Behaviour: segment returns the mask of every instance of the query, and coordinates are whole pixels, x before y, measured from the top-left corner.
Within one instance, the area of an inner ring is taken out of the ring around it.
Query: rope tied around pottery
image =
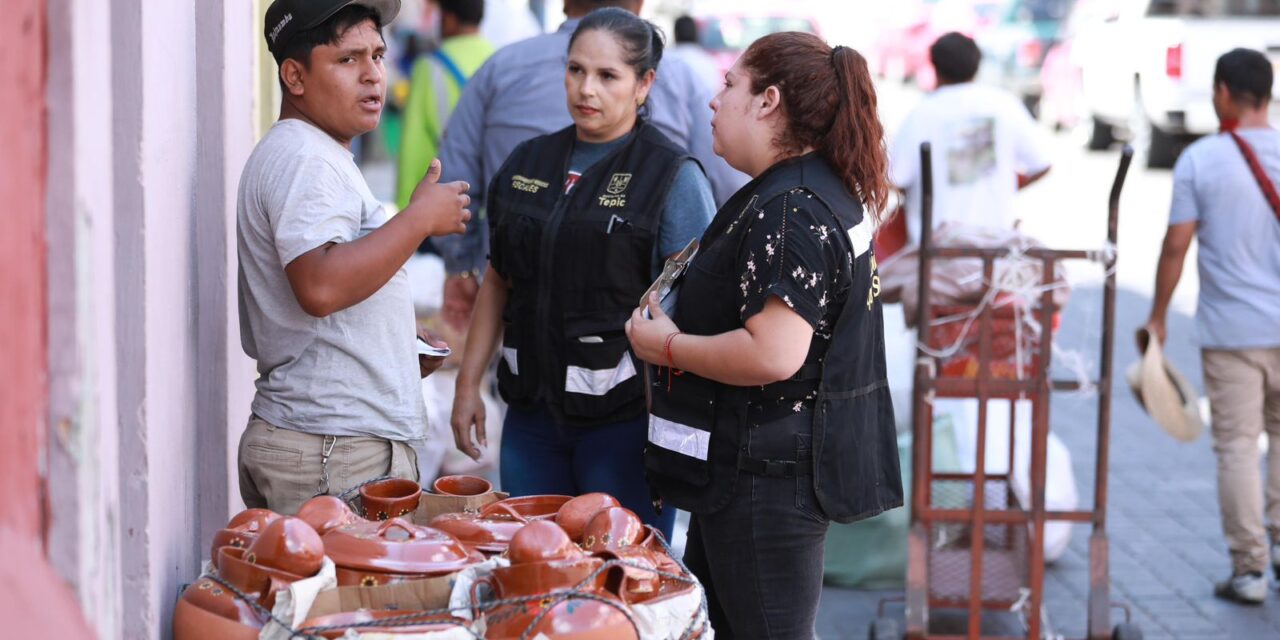
[[[522,634],[522,640],[529,638],[537,626],[556,605],[573,600],[585,600],[598,602],[616,609],[623,614],[639,637],[639,626],[625,603],[583,589],[604,572],[620,567],[640,570],[687,585],[699,585],[684,563],[671,554],[671,549],[661,534],[650,528],[663,550],[684,573],[677,574],[631,561],[619,559],[608,560],[572,588],[547,594],[495,599],[471,603],[470,609],[478,613],[508,606],[536,603],[544,605]],[[350,629],[372,629],[389,628],[416,622],[426,622],[426,618],[441,616],[456,617],[456,607],[409,611],[402,615],[363,622],[339,625],[294,627],[277,617],[274,613],[221,577],[214,573],[202,577],[223,587],[236,598],[245,602],[259,616],[289,633],[289,637],[313,640],[320,638],[320,633]],[[708,622],[705,590],[701,590],[698,609],[691,618],[689,625],[679,637],[683,640],[691,638],[707,628]],[[463,629],[476,638],[484,637],[471,629],[470,622],[435,621]]]

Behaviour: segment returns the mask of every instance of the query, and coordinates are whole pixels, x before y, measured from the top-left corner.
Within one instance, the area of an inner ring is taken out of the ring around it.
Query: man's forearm
[[[413,222],[408,216],[394,216],[381,227],[359,239],[343,243],[329,243],[304,254],[286,266],[286,274],[302,308],[311,315],[322,317],[358,304],[382,288],[409,259],[421,242],[425,234],[414,227]]]
[[[1180,279],[1185,257],[1185,251],[1179,253],[1166,246],[1162,251],[1158,262],[1152,308],[1150,318],[1154,320],[1163,320],[1167,315],[1169,305],[1173,294]]]

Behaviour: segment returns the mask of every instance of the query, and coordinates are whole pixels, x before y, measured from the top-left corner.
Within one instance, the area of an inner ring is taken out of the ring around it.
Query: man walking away
[[[920,145],[927,140],[932,145],[935,228],[945,222],[1010,229],[1016,219],[1014,204],[1016,192],[1042,178],[1050,168],[1047,143],[1020,99],[1007,91],[973,82],[982,56],[974,40],[954,32],[943,35],[930,47],[930,58],[937,72],[938,86],[908,115],[895,138],[890,155],[890,179],[895,186],[907,191],[907,220],[910,242],[919,243],[921,198]]]
[[[1175,165],[1171,210],[1156,277],[1155,296],[1147,327],[1162,342],[1166,339],[1166,313],[1192,239],[1198,239],[1199,298],[1196,317],[1206,392],[1211,404],[1211,430],[1218,468],[1217,478],[1223,530],[1231,556],[1232,577],[1214,587],[1217,597],[1247,603],[1262,603],[1268,590],[1264,571],[1269,563],[1280,576],[1280,197],[1275,194],[1280,173],[1280,133],[1269,125],[1268,110],[1273,84],[1273,67],[1265,55],[1253,50],[1235,49],[1218,58],[1213,83],[1213,105],[1221,124],[1221,133],[1201,139],[1186,149]],[[1265,431],[1270,437],[1265,497],[1259,470],[1258,438]]]

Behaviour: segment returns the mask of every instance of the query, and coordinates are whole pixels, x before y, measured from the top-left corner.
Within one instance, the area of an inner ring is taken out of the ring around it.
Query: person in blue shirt
[[[675,510],[656,513],[645,478],[643,456],[648,424],[641,370],[629,348],[623,325],[667,259],[701,236],[716,209],[708,181],[697,162],[644,117],[665,45],[658,29],[633,14],[617,8],[603,8],[583,17],[570,38],[563,82],[572,126],[519,144],[491,182],[487,196],[492,246],[457,382],[451,423],[458,449],[477,460],[486,441],[480,386],[485,371],[502,341],[497,381],[508,405],[500,451],[501,485],[513,495],[608,493],[670,538]]]
[[[469,81],[445,129],[440,151],[445,180],[464,180],[473,187],[469,194],[482,221],[485,202],[484,188],[517,145],[533,137],[557,131],[571,122],[565,110],[564,63],[570,37],[582,17],[597,7],[617,7],[638,15],[643,3],[639,0],[564,0],[564,13],[568,19],[556,31],[515,43],[496,51]],[[700,162],[710,181],[716,204],[722,203],[749,179],[713,153],[708,105],[713,93],[681,59],[663,59],[648,99],[649,122]],[[443,319],[458,330],[465,329],[478,287],[477,276],[482,274],[489,245],[487,224],[472,224],[464,235],[433,240],[445,263],[447,278],[444,286]]]
[[[1198,239],[1199,301],[1196,316],[1206,393],[1210,401],[1213,445],[1217,457],[1219,498],[1223,529],[1232,562],[1232,576],[1214,586],[1216,597],[1251,604],[1263,603],[1269,591],[1264,573],[1268,565],[1280,576],[1280,427],[1280,212],[1269,203],[1263,184],[1274,190],[1280,183],[1280,134],[1268,119],[1274,76],[1271,62],[1262,52],[1237,48],[1221,56],[1216,65],[1213,86],[1213,105],[1221,123],[1221,133],[1200,139],[1185,150],[1174,167],[1172,203],[1156,277],[1153,303],[1146,327],[1162,344],[1166,337],[1166,315],[1190,245]],[[1265,485],[1260,474],[1258,439],[1264,431],[1271,437]],[[1250,156],[1257,165],[1258,175],[1253,174]]]

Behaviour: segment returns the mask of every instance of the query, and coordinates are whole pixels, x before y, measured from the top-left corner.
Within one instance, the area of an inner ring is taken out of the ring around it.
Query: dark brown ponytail
[[[859,197],[872,215],[876,217],[886,204],[889,188],[883,127],[878,118],[876,96],[866,61],[857,51],[843,46],[833,49],[814,34],[786,32],[765,36],[755,41],[743,55],[742,63],[751,75],[753,94],[763,93],[769,86],[778,86],[786,127],[774,144],[784,151],[795,153],[812,146],[833,166],[849,191]]]

